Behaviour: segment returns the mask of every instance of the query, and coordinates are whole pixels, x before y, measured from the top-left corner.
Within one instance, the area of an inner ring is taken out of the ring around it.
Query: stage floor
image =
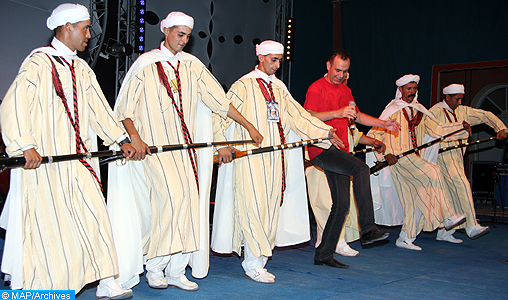
[[[483,225],[490,225],[492,231],[487,235],[476,240],[471,240],[463,233],[457,232],[455,236],[464,240],[464,244],[453,244],[435,241],[435,233],[422,233],[415,242],[424,251],[413,251],[396,248],[394,244],[400,230],[400,227],[384,228],[391,233],[388,244],[363,250],[358,241],[350,244],[352,248],[361,251],[358,257],[343,257],[335,254],[336,259],[351,266],[348,270],[313,265],[314,249],[311,242],[292,247],[276,249],[266,268],[277,277],[274,284],[261,284],[245,278],[241,265],[241,259],[236,256],[222,256],[211,254],[210,259],[210,271],[207,277],[196,281],[199,285],[199,290],[190,292],[172,288],[161,290],[149,289],[143,275],[140,279],[141,283],[133,288],[135,299],[281,299],[508,299],[508,291],[506,277],[508,270],[508,225],[499,223],[496,227],[484,220]],[[90,284],[76,298],[82,300],[95,299],[95,284]],[[2,289],[10,288],[2,282]],[[190,270],[187,270],[187,277],[191,279]]]

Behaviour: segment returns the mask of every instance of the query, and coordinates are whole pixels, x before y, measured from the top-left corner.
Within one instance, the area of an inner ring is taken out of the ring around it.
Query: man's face
[[[179,51],[180,53],[188,42],[192,31],[191,28],[181,25],[183,26],[176,26],[169,28],[164,28],[165,40],[164,46],[171,51],[175,56]]]
[[[89,29],[90,29],[90,20],[86,20],[73,24],[68,23],[64,25],[69,31],[69,45],[67,45],[72,51],[76,50],[80,51],[84,51],[87,45],[88,39],[91,37]]]
[[[258,55],[259,64],[258,65],[258,69],[262,71],[268,75],[272,75],[276,73],[280,66],[281,60],[282,62],[282,54],[269,54],[267,55]]]
[[[449,95],[445,95],[445,100],[449,107],[453,110],[455,110],[458,106],[462,104],[462,99],[463,101],[464,94],[460,93],[459,94]]]
[[[336,56],[333,61],[333,63],[327,62],[327,70],[328,70],[327,74],[325,78],[331,83],[337,85],[343,82],[347,77],[349,69],[350,63],[350,59],[344,60],[343,61],[340,57]]]
[[[402,99],[410,104],[414,99],[418,90],[418,84],[415,82],[411,82],[401,87],[399,87],[399,89],[402,94]]]

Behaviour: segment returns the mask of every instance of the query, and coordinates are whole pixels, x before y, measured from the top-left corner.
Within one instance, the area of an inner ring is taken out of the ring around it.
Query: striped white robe
[[[192,257],[193,277],[206,277],[208,270],[209,242],[208,207],[212,162],[212,148],[197,150],[200,191],[199,195],[190,159],[187,150],[170,151],[146,157],[143,161],[130,161],[124,166],[110,164],[110,178],[108,194],[108,209],[111,215],[115,241],[118,247],[120,272],[118,281],[125,287],[131,287],[139,282],[138,274],[143,272],[143,255],[147,259],[179,253],[197,252],[200,258]],[[130,118],[144,142],[150,145],[185,144],[180,120],[165,87],[161,84],[155,62],[161,61],[166,75],[170,83],[176,78],[173,69],[168,65],[169,60],[175,68],[180,59],[180,76],[182,87],[183,110],[187,127],[194,142],[208,142],[213,140],[211,112],[216,112],[225,117],[229,108],[229,102],[220,84],[197,58],[184,52],[178,53],[176,57],[168,54],[169,50],[155,49],[139,57],[127,74],[115,106],[115,112],[120,120]],[[179,100],[177,90],[173,95],[178,106]]]
[[[272,250],[275,245],[281,198],[282,172],[281,151],[275,151],[267,153],[240,158],[233,161],[233,217],[232,250],[240,255],[242,244],[246,241],[254,256],[272,256]],[[259,77],[267,79],[267,75],[256,69],[234,83],[230,89],[227,95],[231,102],[245,118],[253,124],[264,137],[262,147],[281,144],[277,122],[267,122],[267,110],[264,98],[256,78]],[[331,127],[325,124],[305,111],[298,102],[294,100],[283,83],[273,76],[273,92],[278,103],[282,126],[287,137],[291,128],[303,140],[316,138],[327,137]],[[234,133],[234,140],[249,139],[249,133],[236,123]],[[235,147],[241,151],[255,148],[255,146],[248,144]],[[216,240],[217,246],[212,245],[212,249],[222,253],[220,242]],[[215,226],[218,218],[214,218],[213,237],[220,228]],[[228,182],[218,181],[218,189]],[[308,219],[294,221],[303,222],[308,226]],[[327,142],[319,145],[329,147],[331,143]],[[227,120],[226,129],[231,123],[231,119]],[[286,158],[286,168],[288,163]]]
[[[395,165],[389,167],[404,213],[402,225],[402,230],[406,231],[409,238],[415,238],[422,230],[432,231],[441,225],[444,220],[455,214],[454,210],[448,198],[445,194],[441,172],[437,166],[414,154],[410,154],[399,159]],[[422,121],[416,128],[417,145],[423,144],[425,134],[438,138],[445,134],[459,129],[463,127],[461,123],[445,124],[440,124],[428,110],[415,100],[410,104],[405,103],[402,99],[392,101],[384,110],[392,113],[382,113],[380,119],[394,119],[401,124],[402,130],[396,135],[383,128],[375,127],[370,130],[368,135],[385,143],[386,147],[386,154],[390,153],[396,155],[400,154],[413,148],[407,122],[402,111],[405,107],[410,106],[423,113]],[[467,137],[467,132],[463,131],[453,137],[458,138]],[[415,223],[418,215],[417,208],[423,213],[419,223]],[[379,159],[383,157],[376,153]]]
[[[13,169],[10,190],[2,218],[7,229],[1,272],[11,275],[11,288],[31,290],[40,289],[63,290],[69,289],[78,292],[85,284],[117,274],[117,259],[104,199],[97,181],[78,160],[42,165],[36,170]],[[10,156],[22,155],[22,148],[33,145],[42,156],[71,154],[76,152],[75,134],[61,100],[56,94],[52,79],[52,67],[48,57],[40,51],[53,55],[64,55],[53,48],[45,47],[34,50],[23,63],[15,80],[9,89],[0,107],[0,118],[3,138]],[[109,145],[122,136],[123,132],[101,90],[93,72],[83,60],[75,57],[78,102],[81,136],[88,149],[92,148],[92,137],[88,134],[90,129],[96,133]],[[70,103],[70,109],[73,114],[71,73],[70,69],[52,58],[60,77],[64,91]]]
[[[471,188],[468,180],[465,174],[463,156],[466,148],[449,150],[438,155],[437,163],[443,175],[445,186],[445,190],[456,212],[460,214],[465,213],[467,217],[466,222],[456,228],[463,228],[477,225],[476,216]],[[472,108],[467,106],[460,105],[455,110],[458,122],[466,121],[472,126],[485,123],[491,127],[497,132],[501,130],[507,130],[506,125],[497,117],[493,113],[479,109]],[[450,123],[444,110],[446,109],[451,120],[455,121],[451,113],[451,109],[445,101],[441,101],[432,107],[430,110],[441,123]],[[440,143],[440,148],[448,147],[458,145],[460,141],[445,141]],[[464,138],[463,142],[468,141]]]

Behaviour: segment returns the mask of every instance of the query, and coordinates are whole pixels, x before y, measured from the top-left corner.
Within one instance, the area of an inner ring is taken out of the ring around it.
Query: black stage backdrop
[[[500,60],[508,58],[508,26],[505,21],[508,10],[508,0],[412,0],[352,0],[336,2],[329,0],[294,0],[293,14],[296,22],[294,62],[291,67],[291,82],[289,87],[295,99],[303,104],[306,90],[311,83],[326,73],[325,63],[333,47],[333,5],[342,5],[342,46],[352,55],[350,86],[361,110],[376,117],[394,96],[396,87],[394,81],[408,72],[421,75],[419,100],[426,106],[430,105],[431,72],[434,65]],[[193,53],[209,66],[220,82],[229,87],[233,81],[252,69],[256,61],[253,40],[274,39],[275,0],[252,0],[246,1],[224,0],[188,0],[160,1],[147,1],[147,8],[157,12],[162,19],[170,10],[182,10],[194,16],[196,23],[191,43],[186,51]],[[52,32],[45,28],[45,20],[55,5],[65,1],[49,0],[7,0],[0,3],[0,22],[5,30],[0,33],[3,42],[0,46],[2,65],[0,72],[0,98],[4,95],[15,76],[24,57],[35,47],[48,44]],[[151,26],[147,33],[147,48],[157,47],[162,35],[156,26]],[[95,69],[99,77],[114,78],[114,64],[111,59]],[[111,82],[100,82],[109,99],[114,98],[107,90],[112,86]],[[89,1],[79,0],[83,5]]]
[[[408,73],[421,75],[419,100],[425,107],[430,107],[432,65],[476,62],[508,59],[508,27],[506,20],[508,9],[508,0],[427,0],[423,1],[393,0],[388,1],[368,0],[351,0],[342,2],[342,46],[352,55],[350,86],[361,110],[374,116],[378,116],[387,104],[395,95],[396,88],[395,81],[400,77]],[[507,78],[500,78],[499,82],[506,82]]]

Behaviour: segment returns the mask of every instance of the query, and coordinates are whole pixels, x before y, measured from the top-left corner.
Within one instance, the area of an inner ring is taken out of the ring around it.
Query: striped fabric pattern
[[[266,102],[276,102],[275,97],[273,91],[272,82],[267,83],[264,79],[258,78],[257,80]],[[281,199],[280,205],[283,205],[284,196],[284,192],[286,189],[286,177],[285,158],[284,151],[281,151],[282,176]],[[279,131],[280,141],[281,144],[285,144],[286,138],[285,140],[284,131],[281,124],[280,117],[277,123],[277,127]],[[266,90],[267,85],[269,92],[269,95]]]
[[[76,142],[76,153],[88,152],[86,147],[83,142],[79,125],[79,103],[77,97],[77,87],[74,63],[74,60],[70,65],[62,56],[61,59],[69,68],[71,72],[72,84],[73,103],[74,111],[74,119],[69,110],[67,98],[63,92],[63,88],[60,80],[58,72],[54,63],[49,56],[52,66],[52,78],[54,87],[57,94],[61,99],[65,109],[67,115],[73,127],[75,132]],[[84,159],[78,160],[85,166],[94,177],[97,181],[102,191],[103,189],[102,184],[99,179],[96,173],[90,164]]]
[[[415,238],[422,231],[432,231],[441,226],[443,221],[455,214],[455,212],[445,191],[441,172],[437,166],[430,163],[415,154],[411,154],[402,158],[394,165],[390,169],[394,183],[404,211],[402,230],[406,231],[409,238]],[[376,127],[371,129],[368,135],[382,141],[386,144],[386,153],[399,154],[413,148],[413,144],[409,130],[409,124],[404,116],[403,109],[394,113],[389,119],[394,119],[401,124],[402,130],[396,135],[381,128]],[[458,123],[442,125],[424,114],[419,126],[414,127],[418,146],[424,144],[424,134],[437,138],[447,133],[460,129],[462,125]],[[417,223],[418,209],[423,215]],[[376,154],[380,160],[380,155]]]
[[[241,253],[241,245],[246,241],[255,256],[272,256],[272,250],[275,245],[275,239],[281,199],[282,183],[282,165],[281,150],[267,153],[240,158],[233,161],[234,167],[233,176],[234,180],[233,185],[234,192],[233,199],[234,212],[233,249],[236,253]],[[280,144],[279,128],[276,122],[268,122],[265,99],[256,78],[243,78],[233,84],[227,95],[231,102],[246,119],[253,124],[264,137],[261,147]],[[329,129],[325,124],[313,117],[307,112],[286,91],[274,84],[273,89],[274,98],[279,105],[279,111],[281,118],[281,124],[286,137],[290,129],[296,132],[299,137],[305,140],[328,136]],[[242,139],[249,138],[248,132],[236,123],[234,139]],[[247,150],[255,148],[255,146],[247,144],[235,147],[241,150]],[[231,125],[232,120],[228,119],[223,125],[225,129]]]
[[[156,63],[160,81],[163,85],[172,101],[173,106],[177,112],[180,119],[181,126],[185,141],[186,144],[191,144],[193,143],[188,129],[185,121],[185,117],[183,111],[183,105],[181,83],[179,71],[180,63],[179,60],[176,69],[168,60],[168,63],[173,70],[176,78],[177,86],[177,92],[179,100],[179,106],[176,104],[171,87],[165,74],[161,63],[159,62]],[[199,183],[196,163],[195,160],[195,150],[189,148],[187,149],[196,181],[196,184],[199,192]]]
[[[159,72],[156,64],[149,65],[140,71],[129,83],[124,94],[124,98],[116,108],[115,112],[121,120],[128,118],[132,120],[143,141],[149,145],[183,144],[187,142],[182,127],[180,113],[186,116],[185,121],[191,139],[200,126],[192,116],[196,115],[198,101],[200,101],[214,112],[219,112],[226,98],[223,89],[201,62],[188,60],[181,60],[179,70],[182,105],[179,113],[175,108],[171,98],[180,99],[178,89],[172,89],[172,95],[168,95],[168,91],[160,82]],[[186,149],[149,156],[142,162],[148,186],[148,193],[152,207],[152,216],[150,228],[143,241],[143,253],[147,255],[147,259],[183,252],[187,253],[199,250],[199,202],[197,182],[195,178],[192,163]],[[160,63],[169,83],[176,79],[175,72],[166,61]]]
[[[117,259],[104,199],[97,181],[79,161],[43,165],[35,170],[16,169],[15,175],[20,197],[11,201],[19,201],[21,208],[21,242],[18,246],[11,234],[6,238],[4,250],[14,251],[23,257],[22,267],[9,270],[6,262],[2,262],[2,271],[12,275],[11,287],[32,290],[41,289],[64,290],[69,289],[78,292],[85,284],[117,274]],[[9,147],[9,155],[20,155],[22,146],[33,141],[42,157],[76,153],[76,141],[75,132],[52,82],[52,63],[45,54],[35,53],[23,63],[19,73],[6,95],[0,108],[0,119],[4,141]],[[76,88],[81,134],[85,147],[91,150],[92,142],[87,130],[92,130],[109,145],[115,142],[123,133],[91,70],[83,60],[75,59]],[[62,85],[62,89],[69,98],[73,93],[72,75],[68,67],[60,63],[55,63]],[[22,274],[17,273],[18,269],[22,270]]]
[[[465,173],[464,166],[463,154],[466,148],[458,148],[438,154],[438,165],[443,175],[445,186],[445,190],[456,212],[462,214],[466,214],[467,218],[465,223],[458,226],[457,228],[463,228],[473,226],[477,224],[471,187]],[[451,119],[447,114],[452,114],[458,122],[467,121],[471,126],[484,123],[490,126],[497,132],[504,129],[506,130],[506,126],[500,119],[490,112],[461,105],[455,110],[454,114],[447,108],[443,108],[443,103],[437,104],[430,109],[430,110],[441,123],[450,123]],[[463,142],[462,139],[457,141],[445,141],[440,143],[441,148],[457,145]]]

